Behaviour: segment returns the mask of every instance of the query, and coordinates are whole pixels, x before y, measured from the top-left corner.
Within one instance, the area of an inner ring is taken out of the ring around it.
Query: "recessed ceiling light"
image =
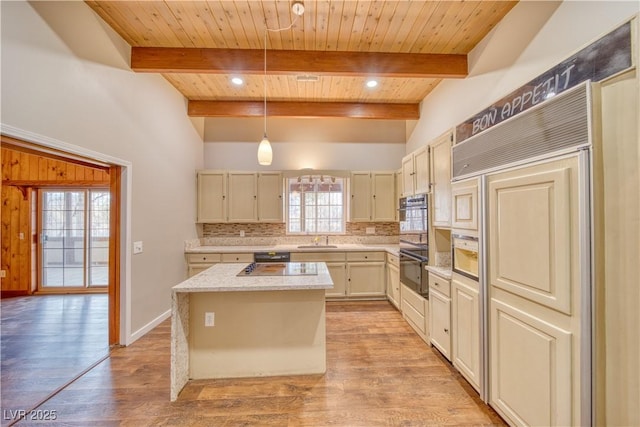
[[[238,77],[233,77],[231,80],[232,83],[236,85],[242,85],[244,82],[242,78]]]
[[[366,82],[366,86],[369,88],[373,88],[377,86],[378,84],[379,83],[375,80],[369,80]]]

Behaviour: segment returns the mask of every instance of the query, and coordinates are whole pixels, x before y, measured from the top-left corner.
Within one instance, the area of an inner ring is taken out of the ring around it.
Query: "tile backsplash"
[[[203,224],[201,245],[265,245],[288,244],[300,244],[311,243],[316,234],[300,235],[287,235],[285,223],[220,223],[218,224]],[[374,223],[346,223],[346,233],[342,235],[329,235],[329,243],[338,244],[358,243],[365,244],[397,244],[399,237],[399,225],[395,222],[378,222]],[[374,231],[374,234],[368,234],[367,231]],[[326,236],[322,233],[317,234],[321,236]],[[245,236],[240,236],[242,231]]]

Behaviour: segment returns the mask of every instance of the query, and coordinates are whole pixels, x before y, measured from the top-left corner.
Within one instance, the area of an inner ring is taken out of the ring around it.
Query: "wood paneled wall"
[[[109,187],[109,169],[98,166],[94,167],[71,160],[67,161],[59,156],[39,153],[31,149],[11,144],[12,140],[3,136],[1,152],[2,195],[1,218],[1,237],[0,264],[6,275],[1,284],[2,297],[32,294],[35,289],[35,282],[32,278],[32,271],[35,267],[35,262],[32,258],[36,231],[31,220],[33,205],[38,192],[33,190],[42,187],[71,187],[80,188],[90,186],[100,186]]]

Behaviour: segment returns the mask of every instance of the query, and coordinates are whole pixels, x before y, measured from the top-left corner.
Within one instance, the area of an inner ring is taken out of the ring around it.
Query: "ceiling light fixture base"
[[[304,4],[300,1],[295,1],[292,5],[291,7],[292,11],[295,15],[300,16],[304,14],[305,8]]]

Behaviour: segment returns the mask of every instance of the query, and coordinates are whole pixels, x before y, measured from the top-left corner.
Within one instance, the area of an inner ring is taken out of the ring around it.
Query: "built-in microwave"
[[[477,281],[479,277],[479,264],[478,259],[479,247],[478,238],[473,236],[454,234],[452,236],[452,271]]]

